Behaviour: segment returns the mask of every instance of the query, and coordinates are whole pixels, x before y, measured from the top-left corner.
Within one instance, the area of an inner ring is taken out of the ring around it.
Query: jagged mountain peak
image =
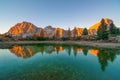
[[[54,28],[50,25],[49,25],[44,28]]]
[[[104,20],[105,24],[109,25],[114,22],[112,20],[112,19],[107,18],[103,18],[100,20]],[[96,31],[101,24],[101,21],[98,22],[90,27],[88,28],[91,29],[96,29]]]
[[[102,20],[104,20],[104,22],[107,26],[109,28],[111,23],[113,23],[112,19],[106,18],[102,18],[101,20],[90,27],[89,28],[89,35],[96,35],[98,33],[96,33],[101,24]]]

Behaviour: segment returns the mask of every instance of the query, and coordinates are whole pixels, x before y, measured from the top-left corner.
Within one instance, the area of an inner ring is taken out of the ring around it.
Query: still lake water
[[[56,45],[41,44],[37,45],[15,45],[13,46],[9,49],[0,49],[0,80],[120,80],[120,50],[119,50],[99,49],[90,47],[83,47],[75,45]]]

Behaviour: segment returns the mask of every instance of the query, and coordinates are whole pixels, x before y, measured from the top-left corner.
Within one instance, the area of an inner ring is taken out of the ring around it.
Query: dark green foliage
[[[104,19],[102,19],[101,22],[101,24],[99,28],[98,27],[97,35],[97,39],[100,40],[100,39],[104,40],[108,39],[108,36],[109,32],[107,30],[107,26],[104,21]]]
[[[113,23],[111,23],[110,26],[110,34],[117,34],[117,29]]]
[[[64,41],[70,40],[70,38],[68,37],[62,37],[61,40]]]
[[[111,61],[112,63],[115,59],[116,55],[116,51],[102,50],[101,49],[98,55],[98,59],[101,66],[101,68],[104,72],[106,68],[108,66],[108,62]]]
[[[79,36],[74,38],[76,39],[74,40],[80,40],[82,38]]]
[[[48,38],[42,37],[36,37],[34,38],[30,36],[28,36],[24,39],[27,40],[31,40],[38,41],[36,40],[40,41],[49,40]]]
[[[0,41],[3,41],[1,38]]]
[[[116,30],[117,35],[118,34],[120,34],[120,29],[118,27]]]
[[[82,35],[83,34],[84,35],[88,35],[88,31],[87,28],[84,28]]]
[[[5,37],[9,38],[13,38],[12,37],[11,35],[5,35]]]
[[[49,38],[49,40],[55,40],[53,36],[52,38]]]
[[[83,48],[83,52],[86,57],[88,53],[88,48]]]
[[[48,38],[42,37],[38,37],[35,39],[41,41],[48,40]]]
[[[24,39],[27,40],[32,40],[32,37],[28,36]]]
[[[98,40],[103,39],[103,40],[108,39],[108,34],[110,33],[106,30],[105,30],[101,27],[100,26],[97,32],[97,36],[98,34],[97,38]],[[105,27],[105,26],[104,25],[104,27]]]

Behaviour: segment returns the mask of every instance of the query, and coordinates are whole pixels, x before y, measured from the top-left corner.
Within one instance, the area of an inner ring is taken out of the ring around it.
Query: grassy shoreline
[[[120,49],[120,43],[109,43],[103,42],[89,41],[17,41],[11,42],[13,41],[9,42],[0,42],[0,45],[4,45],[7,44],[11,45],[20,44],[60,44],[73,45],[87,46],[88,46],[100,48],[105,48],[116,49]]]

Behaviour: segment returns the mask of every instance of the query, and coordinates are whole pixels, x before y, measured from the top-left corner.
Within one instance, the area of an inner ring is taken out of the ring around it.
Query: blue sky
[[[100,20],[105,17],[105,18],[109,18],[113,20],[116,26],[120,27],[120,0],[0,0],[0,33],[2,33],[6,32],[14,25],[19,22],[26,21],[31,22],[37,26],[43,28],[48,25],[52,25],[54,27],[61,27],[65,29],[68,29],[68,27],[73,28],[76,26],[81,27],[87,27],[87,28]]]

